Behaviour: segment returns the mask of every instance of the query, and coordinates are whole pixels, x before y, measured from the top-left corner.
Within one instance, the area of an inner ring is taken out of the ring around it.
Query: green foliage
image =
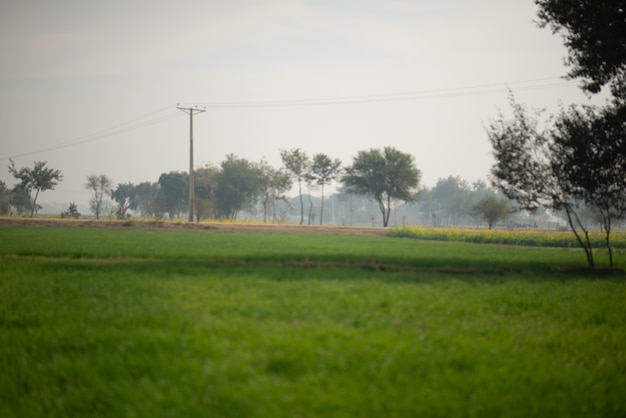
[[[40,193],[47,190],[53,190],[56,186],[63,178],[61,171],[46,167],[47,162],[35,161],[33,168],[24,167],[17,169],[13,160],[10,160],[9,171],[14,177],[20,181],[15,187],[15,192],[19,194],[21,191],[27,198],[27,204],[31,218],[35,215],[40,207],[36,202]]]
[[[329,184],[337,178],[340,172],[341,161],[337,159],[333,160],[327,155],[322,153],[318,153],[313,156],[312,163],[307,174],[307,181],[316,186],[321,187],[321,198],[320,221],[321,226],[323,222],[324,196],[324,186]]]
[[[6,183],[0,180],[0,215],[6,215],[10,213],[11,197],[11,192],[7,186]]]
[[[221,172],[219,168],[213,166],[207,165],[195,171],[194,176],[194,202],[195,208],[194,212],[198,221],[209,218],[213,218],[215,215],[215,199],[218,181]]]
[[[189,179],[187,173],[175,171],[161,174],[158,181],[159,185],[159,196],[158,198],[163,207],[163,212],[167,212],[170,218],[171,219],[179,216],[181,212],[187,209],[189,194]]]
[[[367,151],[359,151],[352,164],[346,168],[341,180],[349,193],[371,196],[378,204],[383,218],[383,226],[387,227],[393,199],[406,202],[415,200],[417,187],[421,177],[421,173],[414,163],[414,158],[409,154],[404,153],[392,147],[386,147],[382,150],[378,149],[371,149]]]
[[[252,205],[261,191],[260,170],[252,163],[246,159],[238,158],[231,153],[221,165],[221,172],[217,178],[216,191],[215,190],[216,208],[218,217],[234,220],[240,211],[246,207]]]
[[[137,209],[139,210],[142,217],[153,216],[161,218],[166,210],[163,201],[160,197],[160,192],[159,194],[160,187],[159,183],[143,182],[135,186],[135,195],[133,200],[136,201]]]
[[[302,195],[302,181],[306,179],[306,174],[309,168],[311,162],[307,154],[299,148],[289,150],[281,150],[280,153],[283,164],[286,169],[298,183],[299,196],[301,213],[300,224],[303,224],[304,216],[304,205]]]
[[[61,212],[61,218],[71,218],[78,219],[81,215],[78,211],[77,206],[74,202],[70,202],[69,206],[67,211]]]
[[[137,195],[136,188],[132,183],[128,182],[129,183],[121,183],[117,185],[116,189],[111,192],[111,196],[113,200],[117,203],[116,214],[117,219],[127,219],[129,209],[134,209],[137,207],[138,203],[136,196]]]
[[[489,230],[491,229],[499,222],[506,220],[512,211],[508,199],[500,198],[494,195],[487,195],[482,198],[474,205],[473,210],[474,216],[487,222]]]
[[[263,211],[263,221],[267,222],[268,214],[271,210],[274,222],[277,220],[277,205],[278,201],[289,202],[286,193],[292,186],[292,182],[290,174],[284,169],[275,169],[268,164],[264,159],[257,166],[259,174],[260,187]]]
[[[573,78],[583,78],[585,91],[598,94],[604,85],[609,84],[614,96],[622,100],[626,99],[626,10],[623,0],[534,0],[539,8],[538,14],[541,27],[550,26],[554,32],[562,35],[569,53],[567,64],[572,67],[569,76]]]
[[[598,215],[606,235],[605,239],[608,251],[611,255],[610,235],[613,222],[626,216],[626,132],[623,122],[626,112],[626,107],[616,105],[599,110],[587,106],[582,112],[573,107],[567,111],[563,110],[554,122],[549,121],[549,127],[543,130],[539,126],[538,115],[530,113],[511,96],[510,101],[514,114],[512,119],[506,121],[503,116],[491,122],[487,130],[488,136],[494,151],[495,163],[492,170],[495,185],[524,209],[531,210],[541,207],[558,211],[564,211],[571,229],[580,245],[584,249],[589,266],[594,267],[588,226],[581,219],[581,201]]]
[[[466,181],[457,176],[448,176],[450,177],[438,179],[437,183],[430,190],[424,189],[420,190],[418,200],[419,204],[423,211],[430,214],[433,219],[433,225],[443,226],[447,226],[451,224],[460,224],[459,219],[471,213],[471,191],[469,186]]]
[[[569,251],[495,247],[449,243],[430,243],[375,237],[323,235],[236,234],[170,231],[57,229],[0,227],[0,281],[0,415],[4,417],[145,416],[228,417],[355,416],[371,417],[442,416],[621,416],[625,414],[626,359],[622,342],[626,339],[625,284],[621,278],[554,274],[541,270],[511,273],[547,253],[576,265]]]

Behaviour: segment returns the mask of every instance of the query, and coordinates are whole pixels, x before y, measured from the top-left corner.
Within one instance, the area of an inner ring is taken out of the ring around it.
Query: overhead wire
[[[551,77],[528,80],[485,84],[470,86],[439,89],[369,95],[363,95],[314,99],[301,99],[233,102],[216,102],[194,103],[194,105],[200,105],[210,108],[253,108],[319,106],[350,104],[359,104],[408,101],[451,98],[503,93],[510,91],[528,91],[567,87],[573,86],[572,82],[566,81],[560,77]],[[145,119],[163,112],[169,109],[175,109],[175,106],[171,105],[148,113],[133,119],[93,133],[35,150],[5,157],[0,157],[0,161],[53,151],[100,140],[183,116],[183,114],[175,111],[158,117],[146,120]]]
[[[509,91],[530,91],[575,86],[572,82],[566,81],[559,77],[550,77],[531,80],[495,83],[461,87],[418,91],[355,96],[333,97],[314,99],[302,99],[234,102],[203,102],[195,104],[213,108],[235,108],[258,107],[285,107],[318,106],[349,104],[357,104],[404,101],[459,97],[501,93]]]
[[[31,151],[13,155],[9,157],[0,157],[0,161],[53,151],[100,140],[155,124],[183,116],[178,112],[172,112],[152,119],[144,120],[144,119],[162,112],[168,109],[173,109],[173,106],[168,106],[133,119],[96,132],[46,147]]]

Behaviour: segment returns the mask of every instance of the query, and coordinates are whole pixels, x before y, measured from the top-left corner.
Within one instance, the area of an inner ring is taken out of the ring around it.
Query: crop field
[[[584,255],[577,248],[503,245],[331,233],[300,233],[5,226],[0,226],[0,417],[463,417],[626,417],[626,275],[586,271]],[[621,250],[615,253],[617,267],[626,268],[626,257]],[[606,265],[605,255],[598,251],[598,265]]]

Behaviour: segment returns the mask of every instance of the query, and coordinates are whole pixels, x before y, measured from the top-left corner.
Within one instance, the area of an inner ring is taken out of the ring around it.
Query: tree
[[[39,194],[47,190],[53,190],[56,186],[63,178],[61,171],[46,167],[47,162],[35,161],[33,168],[22,167],[18,170],[15,165],[13,160],[10,160],[9,172],[17,179],[21,182],[15,186],[15,191],[23,191],[28,198],[27,202],[30,213],[30,217],[33,217],[37,212],[39,208],[37,201]]]
[[[441,225],[460,224],[460,218],[471,213],[471,208],[469,204],[470,196],[470,188],[466,181],[458,176],[450,176],[446,178],[440,178],[430,192],[430,197],[432,201],[431,212],[434,223]]]
[[[142,217],[151,216],[155,216],[162,217],[164,210],[159,203],[159,192],[160,188],[159,183],[143,182],[135,186],[135,192],[136,206]]]
[[[252,163],[245,159],[239,158],[231,153],[221,165],[222,170],[217,182],[216,195],[216,208],[219,216],[233,220],[237,218],[239,211],[243,209],[246,205],[251,205],[257,197],[260,190],[260,176],[259,169]]]
[[[215,207],[214,206],[218,179],[220,175],[220,168],[211,165],[207,165],[195,171],[194,180],[194,202],[196,219],[199,221],[204,218],[209,218],[214,216]]]
[[[472,211],[475,217],[486,221],[490,230],[498,223],[507,219],[511,212],[510,206],[507,200],[503,198],[499,198],[494,195],[488,195],[483,197],[473,206]]]
[[[553,169],[558,177],[564,179],[564,191],[574,199],[582,202],[591,209],[592,214],[599,222],[604,233],[611,267],[613,266],[613,254],[610,237],[614,222],[623,219],[626,215],[626,122],[626,107],[616,105],[599,108],[588,106],[579,109],[574,106],[561,112],[550,131],[551,149],[554,154],[560,156],[553,161]]]
[[[183,172],[175,171],[169,171],[171,172],[161,174],[158,180],[159,186],[159,198],[162,202],[164,211],[168,213],[170,219],[179,216],[182,211],[186,210],[188,203],[188,174]]]
[[[339,159],[332,160],[328,155],[321,153],[313,155],[312,163],[306,176],[308,182],[310,182],[321,188],[321,199],[320,220],[320,224],[322,226],[324,209],[324,186],[330,183],[336,179],[340,172],[341,162]]]
[[[259,169],[260,193],[262,197],[263,215],[263,221],[267,223],[267,215],[269,210],[272,209],[273,219],[275,222],[277,217],[276,210],[276,203],[279,201],[289,202],[285,194],[291,187],[292,183],[289,173],[282,169],[275,169],[268,164],[264,159],[256,166]]]
[[[78,211],[77,206],[74,202],[70,202],[69,206],[67,211],[62,211],[60,216],[62,217],[60,218],[71,218],[78,219],[81,215]]]
[[[495,163],[491,170],[494,185],[500,188],[506,196],[517,201],[521,208],[533,211],[540,207],[557,211],[564,211],[570,228],[584,251],[590,268],[595,267],[588,226],[581,219],[579,202],[583,202],[592,209],[604,214],[606,218],[603,227],[607,232],[607,245],[611,254],[610,239],[611,221],[624,215],[623,209],[626,186],[626,130],[623,111],[620,107],[606,108],[600,111],[589,107],[583,113],[572,106],[569,111],[562,110],[556,121],[548,121],[548,128],[539,129],[539,112],[530,113],[511,96],[510,101],[513,111],[513,119],[505,120],[503,116],[489,124],[487,133],[494,151]]]
[[[310,162],[309,157],[299,148],[286,151],[288,150],[282,150],[280,152],[281,158],[285,167],[292,175],[296,179],[298,183],[299,198],[300,202],[301,214],[300,224],[303,225],[304,213],[304,206],[302,196],[302,189],[301,187],[302,181],[306,179],[306,175]]]
[[[572,68],[569,74],[569,78],[583,78],[583,88],[590,93],[598,93],[604,85],[609,84],[613,95],[617,98],[626,99],[626,6],[623,0],[534,0],[539,8],[538,14],[540,27],[549,26],[553,32],[561,34],[569,53],[566,63]]]
[[[135,186],[131,182],[118,184],[115,190],[111,192],[111,196],[113,200],[117,203],[116,214],[117,219],[126,219],[128,216],[128,210],[131,209],[131,210],[136,208],[138,203],[136,197],[136,193]]]
[[[11,210],[10,208],[11,204],[11,193],[6,184],[6,183],[0,180],[0,215],[5,215],[10,214]]]
[[[90,200],[90,208],[98,220],[101,213],[102,206],[105,196],[110,195],[112,191],[112,180],[108,178],[105,174],[95,175],[87,175],[87,182],[84,187],[89,191],[93,193],[93,195]]]
[[[385,147],[382,151],[378,149],[371,149],[367,151],[359,151],[352,164],[346,168],[341,180],[349,193],[371,196],[377,202],[383,218],[383,226],[387,228],[391,209],[392,199],[408,202],[416,199],[416,190],[420,180],[421,174],[420,170],[415,166],[413,157],[392,147]]]

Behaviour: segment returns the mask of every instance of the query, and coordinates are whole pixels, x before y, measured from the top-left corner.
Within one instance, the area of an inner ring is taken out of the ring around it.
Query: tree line
[[[594,254],[589,235],[589,218],[594,219],[604,232],[611,268],[613,264],[611,233],[616,224],[626,218],[626,8],[623,0],[535,0],[538,10],[539,24],[562,36],[568,52],[566,63],[570,68],[568,78],[581,80],[583,90],[591,96],[607,88],[612,96],[604,106],[569,106],[541,121],[541,113],[516,102],[512,94],[510,100],[513,116],[508,118],[501,114],[489,122],[486,132],[493,149],[495,163],[491,170],[491,184],[514,203],[513,207],[499,196],[487,195],[470,207],[492,226],[513,209],[529,212],[545,211],[564,214],[567,224],[585,253],[589,267],[595,268]],[[219,167],[207,166],[192,173],[201,185],[194,189],[197,216],[232,220],[243,210],[259,200],[263,202],[264,219],[274,210],[294,181],[298,182],[300,223],[304,223],[303,183],[319,189],[322,197],[326,185],[338,179],[345,193],[369,197],[374,203],[386,227],[393,207],[419,199],[418,189],[421,173],[414,163],[413,157],[390,147],[357,152],[351,165],[341,168],[341,163],[327,156],[316,155],[311,159],[299,149],[280,152],[284,167],[277,169],[230,155]],[[185,173],[171,172],[160,176],[158,183],[127,184],[108,191],[118,204],[119,216],[125,216],[128,209],[138,209],[144,215],[177,217],[184,208]],[[62,178],[60,171],[47,168],[43,162],[35,162],[35,167],[17,169],[12,160],[9,170],[19,182],[9,193],[5,184],[0,184],[0,196],[10,195],[10,203],[29,211],[31,216],[37,213],[39,193],[53,188]],[[444,205],[435,190],[421,192],[422,204],[429,202],[433,225],[460,216],[467,193],[448,194],[446,199],[457,199]],[[98,217],[98,202],[105,190],[97,176],[95,184],[88,180],[87,187],[93,191],[92,208]],[[457,188],[464,189],[454,178],[440,184],[444,188],[455,182]],[[0,202],[6,206],[6,196]]]

